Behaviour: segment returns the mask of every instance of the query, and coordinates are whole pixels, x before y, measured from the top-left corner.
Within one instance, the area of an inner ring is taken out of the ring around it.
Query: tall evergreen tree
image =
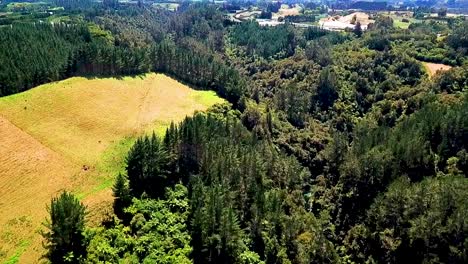
[[[64,191],[58,198],[52,198],[50,206],[48,210],[50,217],[45,224],[47,231],[41,232],[45,240],[44,246],[47,251],[45,257],[52,263],[79,263],[86,255],[87,241],[84,234],[86,210],[85,206],[72,194]]]
[[[358,37],[361,37],[363,32],[362,30],[361,23],[359,21],[355,24],[354,31],[353,29],[354,34]]]
[[[119,218],[124,219],[124,209],[130,205],[131,201],[130,190],[128,184],[128,180],[123,174],[119,173],[112,188],[114,197],[115,198],[113,206],[114,212]]]
[[[325,67],[320,74],[318,87],[317,92],[317,102],[323,109],[327,109],[333,105],[334,101],[338,98],[338,94],[337,89],[338,89],[336,73],[334,71],[331,67]]]
[[[144,192],[153,197],[161,197],[164,193],[164,189],[167,185],[166,179],[168,175],[168,168],[170,165],[170,155],[159,138],[154,134],[150,137],[146,136],[138,139],[130,151],[127,158],[127,172],[130,190],[133,196],[139,197]]]

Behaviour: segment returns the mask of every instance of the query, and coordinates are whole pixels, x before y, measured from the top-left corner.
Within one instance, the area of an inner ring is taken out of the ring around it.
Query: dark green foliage
[[[466,248],[468,229],[467,223],[468,209],[466,202],[468,198],[468,182],[465,176],[445,175],[437,178],[428,178],[419,183],[411,184],[408,179],[404,178],[395,181],[384,194],[377,199],[368,212],[366,221],[369,231],[374,235],[369,235],[369,244],[372,248],[374,257],[378,262],[394,262],[411,261],[417,263],[424,263],[430,261],[436,263],[464,263],[468,257]]]
[[[369,48],[374,50],[383,51],[390,48],[390,42],[387,36],[385,35],[380,32],[378,33],[373,34],[368,38],[367,43],[367,44]]]
[[[464,66],[451,69],[435,77],[435,83],[434,88],[436,92],[444,92],[449,93],[466,92],[468,89],[468,65],[464,65]]]
[[[99,39],[92,37],[87,27],[83,25],[76,25],[58,24],[53,26],[45,24],[37,24],[31,25],[23,24],[0,28],[0,57],[3,63],[0,69],[0,96],[19,92],[44,83],[58,80],[78,74],[93,75],[128,74],[134,74],[146,72],[151,69],[149,62],[145,63],[145,50],[132,50],[114,46]]]
[[[173,43],[167,41],[155,46],[150,50],[150,59],[154,62],[154,71],[164,72],[176,76],[182,80],[195,85],[204,89],[211,89],[217,91],[219,94],[233,103],[237,103],[241,96],[245,85],[242,80],[237,71],[229,67],[211,55],[197,52],[178,47]]]
[[[445,8],[440,8],[437,12],[438,17],[446,17],[447,13],[447,9]]]
[[[191,189],[190,203],[192,221],[190,227],[192,236],[193,258],[196,263],[240,263],[243,257],[257,252],[260,258],[272,262],[291,260],[296,259],[302,263],[314,260],[323,261],[337,257],[331,242],[324,236],[319,235],[323,229],[322,222],[307,213],[302,207],[306,202],[301,190],[307,185],[309,174],[293,158],[280,154],[267,143],[259,140],[227,112],[215,112],[207,115],[199,114],[185,120],[178,127],[170,126],[163,141],[169,152],[176,155],[177,165],[173,170],[178,172],[183,182],[189,182]],[[327,251],[318,253],[311,253],[323,244],[327,245]],[[130,152],[135,154],[137,147],[145,141],[138,141]],[[301,251],[302,257],[295,256]],[[302,221],[308,221],[303,224],[298,224]]]
[[[19,92],[43,83],[58,80],[67,76],[67,70],[75,52],[77,52],[77,46],[72,43],[72,41],[79,43],[85,40],[84,29],[80,27],[68,27],[60,25],[52,26],[40,24],[32,25],[22,24],[14,25],[0,28],[0,58],[1,62],[0,69],[0,96]]]
[[[363,33],[360,22],[357,22],[353,30],[353,32],[357,37],[361,37]]]
[[[354,105],[358,107],[349,109],[346,109],[352,113],[347,113],[340,109],[336,108],[336,113],[344,112],[337,123],[339,130],[342,127],[349,129],[354,125],[345,119],[351,118],[347,115],[363,114],[369,112],[377,102],[383,102],[374,108],[381,112],[382,117],[377,118],[378,122],[392,127],[399,115],[403,114],[404,103],[409,97],[429,88],[420,84],[421,80],[424,76],[422,65],[414,59],[408,56],[402,55],[395,50],[380,52],[370,51],[356,52],[352,50],[342,49],[336,51],[339,56],[335,56],[335,63],[339,68],[336,69],[340,76],[348,76],[348,78],[340,78],[340,87],[342,87],[340,99],[345,101],[347,105]],[[392,104],[384,98],[392,98],[391,101],[397,101],[400,97],[402,101],[397,104]],[[352,93],[346,97],[344,93]],[[392,108],[396,108],[393,112]]]
[[[401,122],[395,129],[392,136],[389,141],[388,146],[395,154],[394,154],[400,161],[401,168],[408,171],[408,174],[422,177],[425,171],[438,171],[444,169],[447,161],[450,157],[455,157],[460,150],[468,148],[468,142],[465,140],[468,135],[468,121],[465,117],[468,113],[468,99],[466,95],[462,102],[457,102],[450,105],[446,105],[438,103],[434,103],[424,108],[409,118]]]
[[[238,45],[245,47],[248,53],[252,55],[255,54],[264,57],[264,58],[277,57],[281,58],[290,56],[295,52],[296,44],[294,33],[290,25],[282,25],[274,27],[261,27],[257,22],[249,22],[247,23],[242,23],[234,27],[230,35],[233,42]]]
[[[193,218],[192,231],[194,261],[202,263],[209,262],[238,263],[240,254],[249,250],[256,252],[269,262],[291,260],[296,257],[294,252],[303,251],[302,242],[313,248],[322,243],[329,244],[328,240],[317,237],[312,241],[301,239],[311,239],[304,232],[320,233],[321,227],[287,224],[297,221],[296,217],[306,217],[307,213],[301,210],[300,204],[305,203],[300,191],[307,181],[308,174],[295,160],[279,154],[264,142],[251,140],[251,136],[237,125],[230,125],[210,117],[197,116],[191,121],[185,121],[179,131],[185,130],[184,126],[195,127],[201,131],[193,133],[203,135],[208,132],[211,136],[209,141],[201,137],[197,145],[199,161],[198,176],[191,181],[192,191],[191,202]],[[272,195],[279,195],[288,202],[283,203],[276,200],[275,211],[268,207]],[[329,247],[327,251],[310,256],[310,260],[319,260],[327,254],[333,255],[333,249]],[[249,246],[243,239],[247,235],[252,241]],[[297,215],[292,214],[293,207],[298,209]],[[204,133],[205,127],[209,127],[208,131]],[[312,217],[309,221],[318,221]],[[202,126],[203,122],[210,125]],[[250,232],[244,231],[245,226]],[[294,240],[302,241],[296,244]],[[224,129],[220,131],[216,126]]]
[[[313,22],[317,21],[316,20],[314,15],[295,15],[293,16],[287,16],[285,17],[285,21],[295,23]]]
[[[308,27],[304,32],[304,38],[307,40],[312,40],[317,39],[330,33],[326,30],[318,27]]]
[[[271,3],[267,3],[267,8],[266,8],[268,12],[272,12],[277,13],[281,7],[281,3],[277,2],[273,2]]]
[[[278,93],[277,100],[277,107],[285,112],[288,120],[293,126],[298,127],[304,127],[307,121],[307,114],[309,110],[310,106],[310,94],[306,91],[298,91],[297,86],[290,86]]]
[[[452,34],[451,34],[447,37],[447,41],[450,46],[455,49],[465,49],[465,54],[466,54],[468,47],[468,21],[463,21],[465,22],[461,22],[459,26],[454,30]]]
[[[330,48],[330,44],[325,38],[324,40],[314,41],[310,42],[307,46],[305,51],[307,58],[319,64],[323,67],[325,67],[331,64],[332,62],[331,52]]]
[[[334,102],[338,97],[338,86],[336,74],[333,68],[328,67],[324,68],[320,74],[319,81],[317,89],[317,96],[314,101],[323,109],[327,109],[332,106]]]
[[[146,136],[138,139],[130,151],[127,157],[127,166],[126,168],[129,181],[129,186],[131,194],[135,197],[139,197],[144,192],[153,197],[159,197],[163,196],[165,187],[170,180],[166,180],[169,173],[168,169],[170,158],[168,151],[167,151],[159,138],[154,134],[150,137]]]
[[[234,26],[229,37],[237,51],[227,56],[247,82],[247,91],[239,104],[242,114],[233,114],[225,110],[218,109],[206,115],[199,114],[169,128],[163,144],[173,158],[168,170],[190,188],[190,230],[193,260],[197,263],[241,263],[247,259],[272,263],[290,262],[295,263],[334,263],[350,260],[358,262],[372,261],[397,262],[410,256],[411,248],[418,252],[417,260],[423,260],[427,254],[436,254],[441,260],[449,261],[442,249],[450,248],[450,260],[457,261],[463,254],[458,240],[452,238],[461,235],[454,230],[445,242],[429,247],[434,237],[426,235],[416,243],[397,244],[404,238],[394,238],[394,227],[383,226],[374,227],[368,219],[382,195],[395,180],[404,175],[415,185],[427,177],[452,173],[464,174],[468,165],[465,142],[467,125],[464,119],[466,104],[460,93],[465,89],[464,68],[455,69],[429,82],[415,54],[410,52],[411,44],[432,49],[437,42],[413,32],[414,40],[394,31],[392,21],[383,21],[369,33],[342,45],[325,39],[334,34],[323,35],[310,29],[293,31],[311,35],[304,40],[305,52],[293,50],[294,56],[283,56],[284,45],[274,51],[267,51],[258,40],[285,29],[263,28],[251,22]],[[408,221],[414,226],[402,225],[401,233],[410,234],[412,229],[426,227],[431,220],[423,219],[416,223],[417,216]],[[433,99],[426,94],[430,91],[446,91],[454,95]],[[444,51],[453,52],[443,44],[439,44]],[[460,199],[450,195],[448,202]],[[385,221],[387,215],[382,214],[379,221]],[[416,51],[428,55],[423,49]],[[458,53],[451,58],[463,56]]]
[[[373,23],[372,29],[379,30],[387,30],[393,28],[393,20],[391,17],[383,15],[381,15],[377,17],[374,24]]]
[[[260,19],[271,19],[272,17],[272,13],[267,11],[264,11],[262,10],[260,15],[259,16]]]
[[[126,218],[125,217],[124,209],[128,207],[131,203],[131,199],[129,185],[127,177],[126,177],[120,173],[119,173],[116,179],[112,189],[114,198],[114,202],[113,206],[114,212],[116,216],[122,219]]]
[[[192,226],[192,243],[194,250],[193,254],[196,263],[204,263],[208,262],[217,263],[235,263],[237,259],[245,247],[242,241],[243,232],[240,227],[238,219],[232,204],[228,201],[229,197],[221,185],[205,188],[199,181],[191,187],[194,189],[192,201],[194,200],[199,203],[191,208],[194,208]]]
[[[0,67],[0,96],[19,92],[46,82],[58,80],[75,75],[132,75],[155,71],[167,73],[197,87],[214,90],[236,105],[242,94],[245,84],[238,72],[204,49],[204,45],[209,45],[216,49],[222,49],[222,43],[215,43],[222,33],[222,23],[218,20],[222,19],[215,9],[191,8],[182,15],[187,24],[183,24],[189,32],[179,36],[181,39],[176,43],[165,36],[173,33],[170,29],[182,34],[186,29],[171,28],[165,32],[161,27],[172,21],[173,15],[156,13],[157,11],[138,10],[145,17],[151,17],[151,21],[131,14],[133,13],[124,13],[123,17],[117,16],[103,17],[97,21],[104,28],[110,28],[116,36],[116,40],[92,32],[87,26],[80,24],[76,25],[60,24],[52,26],[47,24],[15,25],[0,28],[0,59],[4,62]],[[200,42],[187,39],[187,35],[201,38]],[[201,33],[200,24],[205,24],[206,36]],[[137,27],[130,23],[138,18]],[[204,17],[217,21],[208,23]],[[146,29],[152,33],[142,32],[140,28]],[[200,21],[189,23],[195,17]],[[218,35],[212,37],[210,29]],[[208,42],[199,47],[202,40]],[[103,34],[111,34],[105,30]]]
[[[260,112],[258,109],[250,107],[246,107],[248,108],[244,111],[242,118],[242,122],[244,126],[251,130],[253,129],[260,124],[261,120],[262,117]]]
[[[85,236],[85,222],[86,208],[72,193],[64,192],[58,197],[52,199],[50,206],[48,209],[50,216],[46,221],[45,225],[47,230],[41,233],[45,240],[44,247],[47,251],[45,257],[52,263],[80,263],[86,256],[87,252],[86,250],[88,242]]]
[[[337,186],[342,190],[338,200],[341,208],[338,213],[339,225],[345,227],[351,226],[362,220],[365,211],[379,193],[385,190],[386,186],[401,175],[406,175],[413,181],[421,181],[424,176],[435,175],[439,172],[448,171],[447,167],[451,159],[454,164],[451,170],[466,174],[463,166],[458,167],[457,161],[460,151],[465,150],[468,146],[465,139],[468,135],[468,123],[464,117],[468,112],[468,104],[466,98],[461,102],[457,102],[452,105],[446,105],[435,102],[430,104],[411,116],[401,121],[398,125],[391,129],[384,127],[371,128],[369,123],[364,122],[357,127],[353,147],[340,167],[340,178]]]

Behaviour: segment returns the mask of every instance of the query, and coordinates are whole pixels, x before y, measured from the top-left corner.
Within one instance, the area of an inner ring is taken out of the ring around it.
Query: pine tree
[[[336,74],[331,67],[327,67],[322,70],[320,74],[318,87],[317,91],[317,95],[318,103],[323,109],[327,109],[333,105],[335,101],[338,97],[338,93],[337,91],[338,87]]]
[[[140,180],[143,176],[143,157],[144,153],[143,146],[143,141],[140,137],[131,148],[127,157],[126,163],[127,163],[126,167],[129,183],[130,189],[131,187],[131,192],[133,196],[138,197],[143,191],[141,185]]]
[[[138,139],[130,151],[127,160],[127,173],[129,181],[129,186],[133,196],[138,197],[144,192],[153,197],[159,197],[163,196],[165,188],[168,184],[167,180],[168,168],[170,165],[170,155],[159,138],[153,133],[152,137],[145,137]]]
[[[52,263],[67,263],[65,262],[77,263],[86,256],[87,241],[84,234],[85,224],[86,208],[72,193],[64,192],[57,198],[52,198],[50,207],[47,208],[50,215],[50,219],[47,219],[45,225],[48,230],[42,233],[42,235],[46,241],[43,246],[47,251],[44,257],[45,257]]]
[[[361,27],[361,23],[358,21],[355,25],[353,32],[354,32],[357,37],[361,37],[363,32]]]
[[[120,173],[119,173],[117,177],[116,178],[113,188],[112,187],[114,198],[115,198],[113,206],[114,212],[119,219],[124,219],[124,209],[130,205],[131,201],[130,190],[128,185],[128,181],[126,177]]]

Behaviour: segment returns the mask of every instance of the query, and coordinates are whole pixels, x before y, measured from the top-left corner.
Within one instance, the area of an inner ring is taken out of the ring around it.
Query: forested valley
[[[367,31],[332,32],[316,27],[301,28],[288,23],[272,27],[261,26],[254,21],[238,23],[228,20],[222,6],[206,3],[183,3],[175,12],[142,4],[117,7],[114,2],[104,1],[104,6],[95,6],[86,1],[59,1],[69,19],[54,23],[42,23],[38,21],[3,21],[0,30],[0,96],[18,93],[38,85],[74,76],[116,76],[158,72],[165,73],[198,89],[214,90],[229,102],[170,125],[163,138],[155,134],[139,137],[127,155],[125,172],[115,175],[113,209],[98,228],[86,224],[87,209],[73,194],[66,192],[53,199],[48,207],[50,216],[43,231],[47,259],[52,263],[429,263],[467,263],[468,257],[468,20],[453,18],[449,23],[423,22],[404,29],[395,28],[388,17],[379,17]],[[445,63],[454,67],[429,77],[423,62]],[[446,37],[436,37],[441,31]]]

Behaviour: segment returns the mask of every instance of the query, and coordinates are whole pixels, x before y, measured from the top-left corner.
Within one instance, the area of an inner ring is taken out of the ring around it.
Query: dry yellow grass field
[[[123,162],[127,151],[136,136],[155,130],[160,135],[171,121],[179,121],[198,110],[204,110],[213,104],[224,102],[212,91],[196,91],[162,74],[149,74],[144,76],[121,78],[88,79],[77,77],[54,83],[43,85],[22,93],[6,97],[0,99],[0,262],[15,263],[36,263],[42,253],[41,238],[37,231],[41,229],[41,223],[47,215],[46,207],[51,197],[66,189],[75,192],[91,209],[108,210],[112,198],[109,188],[116,173],[123,169]],[[96,220],[97,215],[91,215],[92,220]]]
[[[439,71],[444,72],[442,71],[446,71],[452,68],[453,67],[448,65],[442,64],[432,63],[424,62],[424,66],[425,66],[430,77],[431,77],[437,73]]]

